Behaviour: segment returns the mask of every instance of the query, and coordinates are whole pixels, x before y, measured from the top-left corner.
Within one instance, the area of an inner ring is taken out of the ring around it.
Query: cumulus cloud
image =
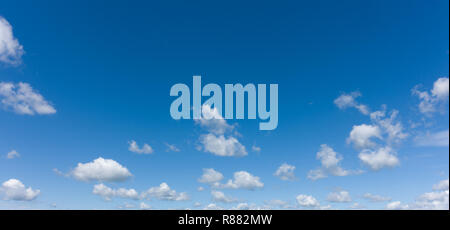
[[[286,164],[288,163],[284,163],[276,170],[277,171],[273,174],[278,177],[282,180],[294,180],[295,178],[294,171],[296,167],[292,165]]]
[[[362,151],[359,155],[359,159],[373,170],[379,170],[386,167],[394,167],[398,165],[399,161],[396,155],[396,153],[391,147],[387,146],[387,147],[380,148],[376,150],[371,150],[367,149]]]
[[[18,114],[31,115],[37,114],[44,115],[57,113],[56,112],[55,108],[51,106],[49,102],[46,101],[42,95],[35,91],[33,89],[28,83],[21,83],[16,84],[8,82],[0,82],[0,96],[1,102],[5,108],[11,109]]]
[[[424,210],[449,210],[449,194],[448,179],[444,180],[433,186],[434,191],[425,193],[419,196],[413,203],[409,204],[403,204],[399,201],[395,201],[390,203],[386,206],[386,209],[401,209]]]
[[[367,106],[356,102],[356,98],[361,96],[361,93],[359,92],[353,92],[349,94],[344,93],[334,100],[335,105],[339,108],[342,109],[351,108],[355,108],[359,110],[362,114],[367,115],[369,114],[369,110]]]
[[[415,139],[416,144],[419,146],[429,146],[444,147],[448,147],[449,145],[449,130],[445,130],[433,133],[429,133],[429,132],[424,135],[418,136]]]
[[[211,133],[200,136],[200,141],[203,145],[203,149],[205,152],[209,152],[215,155],[220,156],[245,156],[248,154],[245,147],[235,138],[231,136],[227,138],[223,135],[217,136]]]
[[[353,174],[359,174],[363,172],[359,170],[357,171],[351,171],[343,169],[340,164],[343,158],[335,152],[332,148],[325,144],[322,144],[320,149],[316,156],[321,162],[321,168],[316,169],[314,170],[310,170],[307,177],[312,180],[322,179],[328,177],[328,175],[339,176],[347,176]]]
[[[123,188],[115,189],[109,187],[103,184],[98,184],[94,186],[93,190],[93,194],[101,196],[103,198],[108,201],[115,197],[125,198],[137,200],[141,198],[138,192],[134,189],[127,189]]]
[[[353,143],[355,147],[360,149],[365,148],[367,148],[375,146],[375,143],[372,142],[371,139],[374,138],[382,139],[381,134],[381,132],[378,126],[376,126],[363,124],[361,125],[354,125],[347,140],[348,143]]]
[[[217,202],[228,203],[236,202],[237,201],[236,199],[225,195],[223,192],[219,191],[213,191],[215,190],[211,191],[211,196],[212,194],[213,201]]]
[[[153,153],[153,150],[151,146],[145,143],[144,144],[142,148],[139,147],[136,141],[132,140],[128,142],[129,146],[128,150],[135,153],[142,154],[149,154]]]
[[[330,193],[327,197],[327,199],[329,202],[342,203],[348,203],[352,201],[352,200],[348,191],[342,190],[340,191],[338,191]]]
[[[156,198],[160,200],[175,201],[184,201],[189,200],[189,198],[188,194],[184,192],[180,193],[179,193],[174,190],[170,188],[168,184],[163,182],[159,186],[150,188],[145,192],[143,194],[144,197],[151,198],[151,197]]]
[[[380,127],[382,128],[383,134],[387,134],[387,143],[389,144],[393,144],[398,143],[407,137],[408,137],[408,134],[403,131],[403,126],[397,119],[399,113],[398,110],[392,110],[389,117],[386,117],[386,110],[385,106],[383,106],[383,110],[374,112],[370,114],[371,120]]]
[[[8,158],[6,159],[12,159],[20,157],[20,154],[15,150],[10,150],[12,151],[8,152],[6,157]]]
[[[252,190],[264,187],[264,183],[261,182],[259,177],[253,175],[245,171],[234,172],[234,178],[229,180],[226,184],[221,185],[222,188],[239,189],[243,189]]]
[[[21,58],[24,53],[23,46],[19,43],[18,39],[14,37],[13,29],[10,23],[4,18],[0,16],[0,62],[2,62],[11,65],[17,65],[21,63]]]
[[[384,197],[382,196],[369,193],[365,193],[363,196],[363,198],[368,200],[372,202],[382,202],[391,201],[391,198],[389,197]]]
[[[30,187],[26,188],[24,184],[19,180],[15,179],[10,179],[4,182],[3,182],[1,187],[0,188],[0,194],[4,195],[3,196],[3,199],[7,200],[24,201],[30,201],[36,199],[36,197],[40,194],[40,190],[34,190]]]
[[[420,101],[418,106],[420,112],[427,115],[431,115],[432,113],[437,111],[437,107],[440,103],[448,101],[449,97],[449,78],[442,77],[436,80],[433,85],[431,92],[425,91],[420,91],[418,85],[412,89],[412,93],[418,97]]]
[[[100,157],[91,162],[85,163],[78,163],[77,167],[71,171],[70,175],[72,175],[75,179],[88,182],[90,181],[111,182],[117,182],[124,181],[132,176],[128,169],[121,165],[117,162],[111,159],[105,159]]]
[[[296,199],[298,204],[303,207],[312,208],[316,208],[320,206],[320,204],[313,196],[301,194],[296,197]]]
[[[228,124],[224,118],[221,115],[217,109],[218,108],[211,108],[210,105],[203,105],[202,108],[202,118],[200,119],[195,119],[195,122],[201,126],[202,127],[208,130],[208,131],[217,135],[221,135],[225,133],[226,132],[233,130],[234,127]]]
[[[224,178],[223,174],[211,168],[207,169],[203,169],[203,173],[201,177],[198,181],[201,183],[212,184],[218,183],[219,182]]]

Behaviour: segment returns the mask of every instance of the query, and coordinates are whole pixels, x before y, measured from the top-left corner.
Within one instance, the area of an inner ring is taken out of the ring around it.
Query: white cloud
[[[217,204],[211,203],[204,207],[204,210],[225,210],[221,207],[216,205]]]
[[[348,203],[352,201],[352,200],[348,191],[342,190],[340,191],[338,191],[330,193],[327,197],[327,199],[329,202],[344,203]]]
[[[325,144],[322,144],[319,152],[317,152],[317,159],[321,161],[321,168],[313,170],[310,170],[307,177],[312,180],[316,180],[328,177],[328,175],[339,176],[347,176],[353,174],[359,174],[363,172],[359,170],[357,171],[352,171],[346,170],[340,167],[340,162],[343,158],[335,152],[332,148]]]
[[[94,186],[93,190],[93,194],[98,195],[102,197],[106,200],[110,200],[113,198],[111,197],[116,197],[132,199],[136,200],[140,199],[139,193],[134,189],[124,189],[126,188],[113,189],[103,184],[98,184]]]
[[[10,179],[6,181],[5,181],[0,188],[0,193],[3,194],[3,198],[6,200],[26,201],[30,201],[35,199],[40,193],[40,190],[34,190],[30,187],[26,188],[24,184],[20,181],[16,179]]]
[[[203,173],[201,177],[198,181],[202,183],[211,184],[217,183],[221,181],[224,178],[222,173],[219,172],[211,168],[209,169],[203,169]]]
[[[429,132],[424,135],[420,136],[417,136],[415,139],[417,145],[420,146],[429,146],[448,147],[449,145],[449,130],[443,130],[445,131],[441,131],[434,133],[429,133]]]
[[[12,159],[20,157],[20,154],[15,150],[10,150],[12,151],[8,152],[6,157],[8,158],[6,159]]]
[[[364,198],[372,202],[382,202],[391,201],[391,198],[387,197],[379,196],[381,195],[375,195],[370,193],[366,193],[363,195],[363,199]]]
[[[433,190],[438,191],[442,191],[449,190],[449,179],[447,179],[442,181],[441,181],[437,184],[433,186]]]
[[[301,194],[296,197],[296,199],[298,204],[303,207],[316,208],[320,206],[320,204],[313,196]]]
[[[253,175],[245,171],[234,172],[234,178],[229,180],[226,184],[220,185],[218,186],[222,188],[239,189],[246,189],[251,190],[264,187],[264,183],[261,182],[259,177]]]
[[[203,145],[203,149],[205,152],[209,152],[215,155],[220,156],[246,156],[247,154],[246,148],[235,138],[231,136],[226,139],[223,135],[217,136],[213,134],[209,133],[200,137],[200,141]]]
[[[370,118],[371,116],[371,120],[383,129],[383,133],[387,134],[387,140],[388,144],[397,143],[398,143],[402,140],[409,136],[408,135],[408,134],[403,132],[403,126],[399,121],[395,121],[399,113],[397,110],[392,110],[390,117],[384,118],[386,113],[385,109],[385,105],[383,111],[378,111],[371,113]]]
[[[444,78],[440,78],[434,82],[432,92],[424,91],[420,91],[417,86],[412,89],[412,93],[418,97],[420,101],[419,106],[419,111],[424,114],[430,115],[437,110],[436,107],[442,102],[448,101],[449,97],[449,78],[442,77]]]
[[[128,150],[135,153],[142,154],[149,154],[153,153],[153,150],[151,146],[145,143],[144,144],[142,148],[140,148],[136,142],[137,141],[132,140],[128,142],[129,146]]]
[[[233,130],[233,126],[227,124],[226,120],[220,115],[217,109],[218,108],[212,108],[208,105],[203,105],[202,108],[202,118],[200,119],[195,119],[195,122],[201,126],[202,127],[207,129],[208,131],[217,135],[221,135],[225,133],[226,132]]]
[[[8,21],[4,18],[0,16],[0,62],[12,65],[17,65],[21,63],[21,58],[24,52],[23,47],[19,42],[14,36],[12,27]]]
[[[378,170],[387,167],[394,167],[398,165],[399,161],[394,150],[393,151],[391,147],[387,146],[388,147],[380,148],[374,151],[370,150],[367,149],[362,151],[359,155],[359,159],[373,170]]]
[[[213,191],[215,190],[211,191],[211,196],[212,194],[213,201],[217,202],[228,203],[236,202],[237,200],[231,197],[226,196],[223,192],[219,191]]]
[[[449,78],[446,78],[442,77],[444,78],[440,78],[434,82],[433,87],[433,88],[431,91],[432,95],[434,96],[440,100],[448,100],[449,96]]]
[[[165,143],[166,147],[167,145],[167,150],[165,151],[170,152],[168,151],[176,152],[180,152],[180,149],[176,147],[177,146],[171,144]]]
[[[15,113],[20,114],[31,115],[38,114],[42,115],[47,114],[52,114],[56,113],[55,108],[51,106],[49,102],[46,101],[42,95],[35,91],[33,89],[28,83],[21,83],[15,84],[8,82],[0,82],[0,93],[1,103],[7,108],[11,108]]]
[[[357,103],[355,99],[361,96],[361,93],[359,92],[353,92],[349,94],[345,94],[345,93],[341,95],[336,99],[335,98],[334,102],[338,108],[342,109],[351,108],[355,108],[359,110],[362,114],[367,115],[369,114],[369,110],[367,106],[362,104]]]
[[[257,146],[253,145],[252,147],[252,151],[256,152],[260,152],[261,150],[261,148]]]
[[[139,206],[141,210],[150,210],[151,208],[151,206],[143,202],[141,202]]]
[[[296,167],[292,165],[286,164],[288,163],[283,163],[277,170],[274,175],[278,177],[282,180],[294,180],[295,178],[294,171]]]
[[[143,195],[145,197],[152,197],[156,198],[160,200],[177,201],[185,201],[189,199],[189,198],[186,192],[178,193],[174,190],[171,189],[168,185],[169,184],[162,182],[159,186],[148,189]]]
[[[347,140],[348,143],[353,143],[355,147],[360,149],[362,148],[366,148],[375,146],[375,143],[372,142],[371,139],[374,138],[382,139],[381,134],[381,132],[378,126],[376,126],[363,124],[361,125],[354,125]]]
[[[449,194],[448,179],[444,180],[433,186],[433,192],[428,192],[421,195],[411,204],[404,205],[399,201],[392,202],[387,205],[385,209],[401,209],[424,210],[449,210]]]
[[[367,208],[363,205],[359,203],[356,202],[354,203],[348,208],[356,210],[366,209]]]
[[[85,163],[78,163],[77,167],[69,173],[76,179],[83,181],[90,181],[111,182],[115,182],[124,181],[133,175],[128,171],[128,169],[121,165],[117,162],[111,159],[105,159],[100,157],[91,162]]]

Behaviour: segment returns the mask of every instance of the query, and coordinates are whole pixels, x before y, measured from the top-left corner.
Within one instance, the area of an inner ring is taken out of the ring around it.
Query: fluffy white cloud
[[[225,133],[226,132],[233,130],[233,126],[227,124],[226,120],[222,117],[217,108],[212,108],[208,105],[203,105],[202,108],[202,118],[200,119],[194,119],[196,120],[194,121],[202,127],[207,129],[208,131],[217,135],[221,135]]]
[[[449,179],[447,179],[442,181],[441,181],[437,184],[433,186],[433,190],[438,191],[442,191],[449,190]]]
[[[352,201],[352,200],[348,191],[342,190],[340,191],[338,191],[330,193],[327,197],[327,199],[329,202],[344,203],[348,203]]]
[[[317,159],[321,161],[321,168],[313,170],[310,170],[307,177],[312,180],[322,179],[328,177],[328,175],[339,176],[345,176],[353,174],[359,174],[363,172],[359,170],[357,171],[352,171],[346,170],[340,167],[340,162],[343,158],[335,152],[332,148],[325,144],[322,144],[320,151],[316,154]]]
[[[12,27],[10,23],[4,18],[0,16],[0,62],[12,65],[16,65],[21,63],[21,58],[24,52],[23,47],[19,42],[14,36]]]
[[[387,134],[387,140],[388,144],[397,143],[409,136],[408,135],[408,134],[403,132],[403,126],[401,122],[397,121],[397,117],[399,113],[397,110],[393,110],[390,115],[390,116],[385,118],[386,113],[385,109],[386,109],[384,105],[384,109],[381,111],[377,111],[370,114],[371,120],[376,124],[382,128],[384,134]]]
[[[26,188],[24,184],[19,180],[15,179],[10,179],[4,182],[3,182],[1,187],[0,188],[0,193],[3,194],[3,198],[6,200],[26,201],[30,201],[35,199],[40,193],[40,190],[34,190],[30,187]]]
[[[434,82],[431,92],[424,91],[420,91],[417,85],[412,91],[413,95],[415,95],[420,99],[419,107],[419,111],[424,114],[429,115],[436,111],[436,107],[440,104],[439,103],[448,101],[449,97],[449,78],[440,78]]]
[[[363,199],[364,198],[372,202],[382,202],[391,201],[391,198],[387,197],[379,196],[381,195],[375,195],[370,193],[366,193],[363,195]]]
[[[30,115],[39,114],[43,115],[46,114],[52,114],[56,113],[55,108],[51,106],[49,102],[46,101],[42,95],[35,91],[33,89],[28,83],[21,83],[15,84],[8,82],[0,82],[0,95],[1,103],[7,108],[11,108],[15,113],[20,114]]]
[[[106,200],[110,200],[113,198],[111,197],[116,197],[132,199],[136,200],[140,199],[139,193],[134,189],[124,189],[126,188],[113,189],[103,184],[98,184],[94,186],[93,190],[93,194],[98,195],[102,197]]]
[[[6,157],[8,158],[6,159],[12,159],[20,157],[20,154],[15,150],[10,150],[12,151],[8,152]]]
[[[209,169],[203,169],[203,173],[201,177],[198,181],[202,183],[210,184],[214,184],[219,182],[224,178],[222,173],[219,172],[211,168]]]
[[[205,152],[209,152],[215,155],[220,156],[246,156],[247,154],[246,148],[235,138],[231,136],[226,139],[223,135],[217,136],[211,133],[200,136],[200,141],[203,145],[203,149]]]
[[[449,145],[449,130],[443,130],[445,131],[441,131],[434,133],[428,133],[424,135],[416,137],[415,140],[417,145],[420,146],[431,146],[448,147]]]
[[[137,141],[132,140],[128,142],[129,146],[128,150],[135,153],[142,154],[149,154],[153,153],[153,150],[151,146],[145,143],[144,144],[142,148],[140,148],[136,142]]]
[[[348,143],[353,143],[355,147],[360,149],[365,148],[367,148],[375,146],[375,143],[370,140],[374,138],[382,139],[381,134],[381,132],[378,126],[376,126],[363,124],[361,125],[354,125],[347,140]]]
[[[286,164],[288,163],[283,163],[277,170],[274,175],[278,177],[282,180],[294,180],[295,178],[294,171],[296,167],[292,165]]]
[[[362,114],[367,115],[369,114],[369,110],[367,106],[356,102],[356,98],[361,96],[361,93],[359,92],[353,92],[349,94],[346,94],[344,93],[334,100],[334,102],[338,108],[342,109],[351,108],[355,108],[359,110]]]
[[[249,173],[245,171],[234,172],[234,178],[229,180],[226,184],[220,185],[218,186],[222,188],[239,189],[246,189],[251,190],[264,187],[264,185],[260,180],[260,178]]]
[[[303,207],[315,208],[320,206],[320,204],[313,196],[301,194],[296,197],[296,199],[298,204]]]
[[[386,209],[391,210],[399,210],[408,209],[408,205],[404,205],[399,201],[395,201],[391,202],[386,205]]]
[[[396,155],[396,153],[391,147],[387,146],[388,147],[380,148],[374,151],[370,150],[367,149],[362,151],[359,155],[359,159],[373,170],[377,170],[381,169],[385,167],[394,167],[398,165],[399,161]]]
[[[226,196],[223,192],[219,191],[213,191],[215,190],[211,191],[211,196],[212,194],[213,201],[217,202],[228,203],[236,202],[237,200],[231,197]]]
[[[128,169],[121,165],[117,162],[111,159],[105,159],[100,157],[91,162],[85,163],[78,163],[77,167],[69,173],[76,179],[83,181],[89,181],[112,182],[117,182],[124,181],[133,175],[128,171]]]
[[[144,192],[143,196],[148,198],[152,197],[156,198],[160,200],[177,201],[184,201],[189,199],[189,197],[186,192],[178,193],[167,185],[169,184],[162,182],[159,186],[155,187],[153,187]]]

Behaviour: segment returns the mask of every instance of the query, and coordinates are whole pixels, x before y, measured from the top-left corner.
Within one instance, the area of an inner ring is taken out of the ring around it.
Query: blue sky
[[[0,161],[0,209],[88,209],[151,208],[155,209],[252,208],[337,209],[363,208],[370,209],[399,208],[448,208],[449,149],[448,144],[449,111],[448,102],[449,42],[448,1],[320,1],[245,2],[177,1],[163,3],[132,1],[125,4],[118,1],[18,1],[2,2],[0,9]],[[279,126],[274,131],[259,131],[257,120],[225,120],[232,130],[226,133],[215,133],[191,120],[173,121],[168,110],[174,98],[169,96],[169,90],[176,82],[192,86],[192,75],[201,75],[203,84],[279,84]],[[243,145],[246,156],[219,156],[220,150],[227,149],[229,155],[235,155]],[[204,138],[208,133],[217,143],[209,148]],[[130,142],[135,140],[139,149],[130,152]],[[200,183],[203,172],[209,175],[208,183]],[[285,163],[286,167],[276,176],[277,169]],[[312,178],[313,172],[321,174],[323,178]]]

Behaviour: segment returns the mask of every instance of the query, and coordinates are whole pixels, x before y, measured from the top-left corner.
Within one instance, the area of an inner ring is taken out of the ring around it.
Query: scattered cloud
[[[6,159],[12,159],[20,157],[20,154],[15,150],[10,150],[12,151],[8,152],[6,157],[8,158]]]
[[[14,37],[13,29],[10,23],[4,18],[0,16],[0,62],[14,66],[19,64],[22,62],[21,58],[24,53],[23,46],[19,43],[18,39]]]
[[[368,200],[372,202],[384,202],[391,201],[391,198],[389,197],[384,197],[379,195],[375,195],[370,193],[365,193],[363,196],[363,198]]]
[[[28,83],[21,83],[16,84],[8,82],[0,82],[0,96],[1,102],[6,109],[12,109],[15,113],[19,114],[28,115],[32,115],[36,114],[43,115],[53,114],[56,113],[55,108],[51,106],[49,102],[46,101],[42,95],[35,91],[33,89]]]
[[[200,136],[200,141],[203,145],[203,149],[205,152],[209,152],[215,155],[220,156],[234,156],[238,157],[241,156],[245,156],[248,154],[245,147],[235,138],[231,136],[227,138],[222,135],[218,136],[211,133]]]
[[[376,126],[363,124],[361,125],[354,125],[347,140],[348,143],[353,143],[356,148],[360,149],[367,148],[375,146],[375,143],[370,140],[374,138],[382,139],[381,134],[381,132],[378,126]]]
[[[108,201],[115,197],[125,198],[137,200],[141,198],[138,192],[134,189],[124,189],[126,188],[113,189],[103,184],[98,184],[94,186],[93,190],[93,194],[101,196],[103,198]]]
[[[128,142],[129,146],[128,150],[135,153],[142,154],[149,154],[153,153],[153,150],[151,146],[145,143],[144,144],[142,148],[139,147],[136,141],[132,140]]]
[[[253,145],[252,147],[252,151],[255,152],[261,152],[261,148],[257,146]]]
[[[77,167],[69,173],[77,180],[89,182],[89,181],[110,182],[117,182],[124,181],[132,176],[128,169],[121,165],[117,162],[111,159],[105,159],[100,157],[91,162],[85,163],[78,163]]]
[[[237,189],[243,189],[252,190],[264,187],[264,183],[261,182],[259,177],[253,175],[245,171],[234,172],[234,178],[229,180],[226,184],[220,185],[218,186],[222,188]]]
[[[3,199],[7,200],[24,201],[30,201],[36,199],[39,194],[40,194],[40,190],[34,190],[30,187],[26,188],[24,184],[19,180],[15,179],[10,179],[4,182],[3,182],[1,187],[0,188],[0,194],[4,195],[3,196]]]
[[[338,191],[330,193],[327,197],[327,201],[337,203],[347,203],[352,202],[352,200],[348,191],[342,190],[340,191]]]
[[[339,176],[347,176],[353,174],[359,174],[363,172],[361,170],[353,171],[345,170],[339,165],[343,158],[335,152],[332,148],[325,144],[322,144],[320,149],[316,156],[321,162],[321,168],[316,169],[314,170],[310,170],[307,177],[312,180],[316,180],[328,177],[328,175]]]
[[[426,134],[421,136],[417,136],[415,139],[416,144],[419,146],[427,146],[444,147],[448,147],[449,145],[449,130],[445,130],[434,133],[427,132]]]
[[[295,178],[295,176],[294,171],[296,167],[292,165],[286,164],[288,163],[283,163],[277,170],[274,175],[278,177],[282,180],[294,180]]]
[[[202,127],[208,130],[208,131],[217,135],[221,135],[229,131],[233,130],[234,127],[228,124],[218,111],[217,108],[212,108],[208,105],[203,105],[202,108],[202,118],[200,119],[195,119],[195,122],[201,126]]]
[[[219,182],[224,178],[222,173],[219,172],[211,168],[207,169],[203,169],[203,173],[201,177],[198,181],[201,183],[204,183],[212,185]]]
[[[302,206],[303,207],[312,208],[316,208],[320,206],[320,204],[313,196],[301,194],[296,197],[296,198],[298,205]]]
[[[174,190],[170,188],[168,184],[163,182],[159,186],[150,188],[145,192],[143,194],[144,197],[151,198],[156,198],[160,200],[175,201],[184,201],[189,200],[189,198],[188,194],[184,192],[180,193],[178,193]]]
[[[412,94],[417,96],[419,98],[420,102],[418,107],[420,112],[426,115],[431,116],[431,114],[437,111],[437,107],[440,103],[448,101],[449,97],[449,77],[443,77],[436,80],[433,85],[431,92],[425,91],[420,91],[418,85],[412,89]]]
[[[370,168],[373,170],[379,170],[386,167],[394,167],[398,165],[399,164],[399,160],[396,155],[396,153],[391,147],[387,146],[388,147],[383,147],[376,150],[372,150],[366,149],[362,151],[359,155],[359,159]]]
[[[167,147],[166,152],[180,152],[180,149],[176,147],[177,146],[171,144],[165,143],[165,144]]]
[[[356,102],[356,98],[361,96],[361,93],[359,92],[353,92],[349,94],[344,93],[334,100],[334,103],[339,109],[354,108],[358,109],[362,114],[367,115],[369,114],[369,110],[367,106]]]
[[[228,203],[236,202],[237,200],[234,198],[226,196],[223,192],[219,191],[213,191],[215,190],[211,191],[211,196],[212,194],[213,201],[217,202]]]

